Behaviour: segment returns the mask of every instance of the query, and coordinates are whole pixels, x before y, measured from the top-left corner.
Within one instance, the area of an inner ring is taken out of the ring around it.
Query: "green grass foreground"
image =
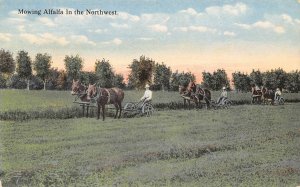
[[[2,121],[0,125],[0,176],[3,186],[122,186],[294,186],[300,185],[300,136],[299,115],[300,103],[289,103],[283,106],[239,105],[226,110],[173,110],[156,112],[152,117],[127,118],[118,120],[108,117],[105,122],[91,118],[77,118],[64,120],[42,119],[21,122],[7,121]]]

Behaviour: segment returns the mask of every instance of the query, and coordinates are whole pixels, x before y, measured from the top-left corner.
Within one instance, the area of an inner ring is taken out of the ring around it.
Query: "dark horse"
[[[274,104],[275,92],[273,90],[269,90],[265,87],[263,87],[262,90],[262,99],[264,103],[269,102],[267,101],[271,101],[271,104]]]
[[[89,102],[89,100],[87,98],[87,92],[86,94],[87,89],[86,86],[82,85],[79,80],[75,81],[74,78],[72,83],[71,94],[73,95],[77,95],[77,97],[75,99],[76,102],[78,98],[79,98],[81,102]],[[86,116],[88,116],[89,110],[89,105],[87,105],[86,110]],[[84,104],[82,105],[83,111],[83,117],[84,115],[85,106]]]
[[[262,101],[262,90],[260,90],[256,89],[255,85],[252,85],[251,91],[252,93],[252,104],[260,104]]]
[[[122,117],[121,116],[122,108],[122,102],[124,98],[124,91],[118,88],[106,88],[96,87],[96,84],[90,85],[89,83],[89,86],[87,90],[87,99],[89,100],[91,99],[95,99],[97,103],[98,112],[97,113],[97,119],[101,118],[100,117],[100,111],[102,107],[103,122],[105,119],[105,105],[109,104],[113,104],[114,105],[116,109],[116,113],[114,117],[115,118],[117,117],[118,113],[119,109],[120,110],[118,118]]]
[[[207,109],[210,107],[211,93],[208,89],[204,89],[199,86],[198,86],[192,81],[190,81],[187,87],[181,86],[179,86],[179,91],[180,95],[184,98],[184,105],[185,107],[187,101],[189,105],[190,108],[190,101],[196,102],[195,103],[197,107],[201,107],[201,105],[200,101],[203,100],[206,102],[206,107]]]

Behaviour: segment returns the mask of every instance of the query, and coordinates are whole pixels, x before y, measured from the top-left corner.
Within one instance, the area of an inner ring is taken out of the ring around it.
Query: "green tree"
[[[124,78],[122,74],[115,74],[113,82],[113,84],[115,87],[122,88],[122,89],[125,88]]]
[[[217,69],[217,71],[214,71],[212,74],[208,72],[202,72],[202,76],[203,80],[202,85],[209,89],[215,90],[219,90],[223,88],[224,86],[228,88],[229,88],[229,79],[228,79],[226,71],[223,69]]]
[[[8,51],[6,51],[3,49],[1,49],[0,52],[0,73],[7,75],[9,75],[13,73],[15,69],[15,64],[12,53]]]
[[[213,89],[214,78],[212,74],[208,72],[202,72],[202,84],[205,88],[209,89]]]
[[[51,60],[51,56],[45,53],[45,54],[38,53],[35,58],[34,65],[34,70],[36,71],[36,75],[40,78],[42,79],[43,83],[43,89],[46,90],[46,84],[47,80],[49,77],[50,73],[50,69],[52,61]]]
[[[49,73],[48,79],[47,82],[47,89],[54,90],[54,89],[58,89],[57,87],[58,83],[56,82],[58,82],[58,78],[60,73],[58,69],[56,68],[50,68]]]
[[[287,76],[286,72],[282,69],[280,68],[278,69],[277,69],[265,72],[264,74],[263,72],[263,79],[262,77],[263,83],[263,85],[270,89],[276,90],[274,89],[279,88],[281,89],[284,88],[285,84],[286,84]]]
[[[88,85],[89,83],[92,84],[96,83],[97,81],[98,80],[95,72],[91,72],[83,71],[82,73],[81,71],[80,78],[80,82],[85,85]]]
[[[83,59],[78,55],[74,56],[72,55],[70,56],[66,55],[64,61],[66,72],[68,77],[68,81],[72,81],[74,79],[79,79],[81,70],[82,70],[83,66]]]
[[[108,60],[103,59],[100,61],[101,60],[97,60],[95,63],[95,70],[98,81],[97,81],[100,86],[102,87],[109,88],[113,86],[114,77],[114,73],[112,67],[109,62]]]
[[[223,69],[216,69],[218,70],[213,72],[214,80],[214,90],[221,90],[224,85],[227,89],[228,88],[230,87],[229,83],[229,79],[228,79],[226,71]]]
[[[28,52],[26,52],[22,50],[23,51],[19,51],[17,56],[16,58],[17,64],[17,68],[16,70],[20,78],[24,79],[27,83],[27,90],[29,90],[30,80],[30,79],[32,75],[32,68],[31,66],[32,62],[29,56],[28,57]]]
[[[285,81],[285,87],[284,85],[285,89],[286,89],[290,92],[296,92],[298,93],[300,89],[300,71],[297,70],[289,73],[287,73],[286,83]]]
[[[183,72],[179,73],[177,69],[174,73],[172,73],[170,80],[170,86],[171,90],[176,91],[178,91],[179,87],[179,85],[186,87],[189,83],[191,81],[195,81],[196,79],[195,75],[190,72],[184,73],[186,72]]]
[[[156,63],[155,67],[154,76],[154,84],[162,88],[161,89],[161,90],[165,91],[165,88],[169,88],[170,85],[169,85],[172,72],[170,67],[167,67],[163,62],[162,64]]]
[[[259,70],[255,71],[254,68],[250,74],[251,82],[251,84],[254,84],[260,87],[263,85],[263,78],[262,80],[263,76],[262,74]]]
[[[242,73],[238,71],[239,72],[232,73],[232,79],[233,77],[232,81],[234,84],[236,91],[240,91],[245,92],[249,91],[251,88],[251,80],[249,76],[247,74],[243,73]]]
[[[152,81],[153,72],[155,67],[155,61],[154,61],[151,59],[144,57],[146,56],[141,56],[139,60],[135,59],[133,61],[129,66],[130,71],[128,81],[136,88],[140,89],[144,88],[145,84],[147,83],[151,83]]]
[[[62,90],[66,90],[68,87],[68,77],[66,72],[62,70],[58,72],[60,73],[59,74],[57,80],[57,89]]]

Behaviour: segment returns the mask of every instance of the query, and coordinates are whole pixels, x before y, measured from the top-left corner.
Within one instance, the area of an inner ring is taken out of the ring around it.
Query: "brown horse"
[[[87,90],[87,98],[88,100],[95,99],[97,103],[98,112],[97,113],[97,119],[101,118],[100,117],[100,111],[102,107],[103,122],[105,119],[105,105],[109,104],[113,104],[114,105],[116,109],[116,113],[114,117],[115,118],[117,117],[118,113],[119,109],[120,110],[118,118],[122,117],[121,116],[122,108],[122,102],[124,98],[124,91],[118,88],[106,88],[96,87],[96,84],[91,85],[90,83],[89,86]]]
[[[89,100],[87,98],[87,92],[86,94],[87,89],[86,86],[81,84],[79,80],[76,81],[73,79],[71,90],[71,94],[73,95],[77,95],[77,97],[75,99],[76,102],[78,98],[82,102],[89,102]],[[86,117],[88,117],[89,109],[89,105],[87,105],[86,110]],[[82,105],[83,111],[83,117],[84,115],[85,106],[84,104]]]
[[[199,102],[202,100],[204,100],[206,103],[206,109],[210,108],[211,94],[211,92],[207,89],[206,88],[204,89],[199,86],[197,86],[196,89],[196,97]]]
[[[263,87],[261,91],[262,91],[262,99],[265,104],[268,100],[271,100],[271,104],[274,104],[275,92],[273,90],[269,90],[265,87]]]
[[[189,105],[190,108],[190,101],[196,102],[195,103],[197,107],[201,107],[200,101],[203,100],[206,102],[206,107],[207,109],[210,107],[211,93],[208,89],[203,89],[199,86],[198,86],[192,81],[191,80],[187,86],[188,87],[181,86],[180,84],[179,88],[179,92],[180,94],[184,99],[184,105],[185,107],[187,101]]]
[[[262,95],[263,95],[261,90],[257,90],[255,87],[255,85],[252,85],[251,91],[252,93],[252,101],[251,101],[254,105],[254,103],[258,103],[257,104],[262,102]]]
[[[191,102],[190,97],[191,93],[189,91],[188,93],[187,87],[186,87],[179,85],[179,94],[183,97],[184,101],[184,107],[186,107],[186,102],[188,102],[188,105],[190,109],[190,100]]]

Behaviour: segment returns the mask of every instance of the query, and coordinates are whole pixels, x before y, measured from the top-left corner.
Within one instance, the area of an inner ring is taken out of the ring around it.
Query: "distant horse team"
[[[190,81],[188,85],[186,87],[182,86],[179,86],[179,94],[183,97],[184,101],[184,105],[185,107],[187,101],[190,109],[190,101],[194,102],[195,103],[197,108],[200,108],[201,106],[201,100],[204,100],[206,104],[206,108],[208,109],[210,107],[211,93],[208,89],[204,89],[197,85],[192,81]]]
[[[87,116],[90,104],[92,102],[96,103],[97,109],[97,119],[99,119],[101,110],[102,108],[102,117],[105,121],[105,105],[113,104],[116,109],[116,114],[115,112],[114,118],[121,118],[122,108],[122,102],[124,98],[124,93],[122,89],[114,87],[115,88],[104,88],[100,87],[95,84],[90,84],[87,86],[81,84],[79,80],[73,80],[71,94],[73,95],[77,95],[77,98],[79,98],[81,103],[87,103]],[[183,99],[185,108],[187,102],[189,109],[191,102],[194,102],[197,108],[202,108],[201,101],[204,101],[208,110],[210,108],[211,98],[212,98],[211,91],[205,88],[201,88],[201,86],[192,81],[191,81],[185,86],[179,85],[179,93]],[[259,87],[252,85],[252,103],[264,103],[270,100],[272,105],[279,95],[281,100],[281,93],[279,89],[275,91],[269,90],[265,87]],[[83,112],[85,104],[81,104],[83,105]],[[225,89],[225,87],[222,88]]]
[[[276,91],[269,89],[268,89],[264,86],[260,87],[253,85],[251,90],[252,94],[252,104],[268,103],[269,101],[272,105],[273,104],[276,102],[280,103],[278,104],[283,104],[283,99],[281,96],[281,92],[279,88],[276,89]]]

